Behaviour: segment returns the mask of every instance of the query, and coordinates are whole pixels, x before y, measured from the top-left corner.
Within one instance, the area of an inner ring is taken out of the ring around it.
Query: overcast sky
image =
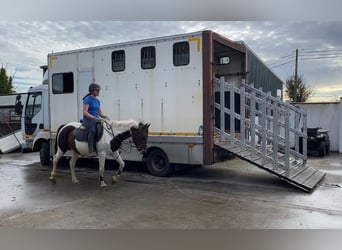
[[[342,93],[342,21],[278,21],[159,21],[54,21],[50,22],[44,21],[0,21],[0,60],[10,74],[15,74],[14,85],[16,92],[25,92],[29,86],[40,84],[42,79],[42,72],[39,67],[46,64],[48,53],[61,51],[128,41],[197,31],[205,29],[210,29],[233,40],[243,40],[283,81],[294,72],[295,64],[295,50],[299,49],[298,73],[302,75],[306,84],[315,90],[315,97],[311,101],[318,101],[323,100],[327,101],[338,100]]]

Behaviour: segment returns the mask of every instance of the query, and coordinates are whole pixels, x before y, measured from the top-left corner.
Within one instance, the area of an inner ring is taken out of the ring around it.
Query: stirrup
[[[97,157],[97,153],[96,152],[92,152],[88,154],[89,159],[90,158],[94,158]]]
[[[88,157],[93,158],[97,156],[97,151],[91,151],[93,152],[89,152]]]

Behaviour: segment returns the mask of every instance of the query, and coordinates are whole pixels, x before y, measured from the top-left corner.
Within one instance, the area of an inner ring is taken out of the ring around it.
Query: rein
[[[113,138],[110,143],[111,149],[113,152],[121,148],[122,142],[132,136],[132,132],[130,128],[129,130],[124,132],[117,135],[114,134],[112,126],[109,124],[107,120],[105,120],[102,122],[106,125],[102,127],[109,133],[109,134],[113,136]]]
[[[104,129],[110,134],[114,137],[115,137],[112,127],[107,121],[108,120],[105,120],[103,121],[106,126],[103,126]]]
[[[124,132],[114,137],[110,143],[111,149],[113,152],[117,150],[121,147],[123,141],[129,138],[130,136],[131,138],[131,132],[130,130],[125,132]]]

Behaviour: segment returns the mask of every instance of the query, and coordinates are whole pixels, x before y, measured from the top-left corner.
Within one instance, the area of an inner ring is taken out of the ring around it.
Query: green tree
[[[0,72],[0,94],[11,94],[15,92],[14,90],[13,92],[13,77],[9,76],[7,76],[7,73],[6,68],[3,67],[3,65],[1,65]]]
[[[299,76],[296,83],[295,79],[295,75],[289,77],[286,81],[286,88],[285,92],[288,98],[291,102],[305,102],[313,95],[314,91],[314,90],[309,87],[305,84],[303,80],[303,76]]]

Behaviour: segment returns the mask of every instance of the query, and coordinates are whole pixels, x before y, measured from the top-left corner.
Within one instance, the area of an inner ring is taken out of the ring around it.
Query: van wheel
[[[321,141],[320,144],[319,154],[322,158],[323,157],[326,155],[327,148],[326,147],[326,143],[325,141]]]
[[[40,161],[43,166],[47,166],[50,165],[50,147],[48,143],[44,142],[41,144],[40,153]]]
[[[158,149],[155,149],[149,153],[147,157],[147,167],[150,174],[154,176],[163,177],[170,176],[174,171],[174,167],[170,164],[166,155],[163,151]]]

